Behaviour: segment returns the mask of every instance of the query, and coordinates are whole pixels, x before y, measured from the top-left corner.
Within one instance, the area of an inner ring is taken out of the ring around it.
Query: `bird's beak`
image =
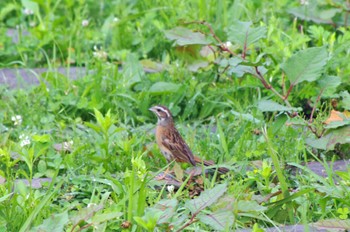
[[[155,112],[156,111],[154,107],[149,108],[150,111]]]

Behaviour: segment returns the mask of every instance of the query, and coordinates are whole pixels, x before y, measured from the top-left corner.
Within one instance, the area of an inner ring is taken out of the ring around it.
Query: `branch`
[[[320,93],[317,98],[315,103],[314,104],[313,108],[312,109],[312,113],[311,111],[309,122],[312,123],[313,121],[313,116],[317,105],[321,98],[321,96],[323,93],[325,88],[324,88],[322,89],[321,89]]]

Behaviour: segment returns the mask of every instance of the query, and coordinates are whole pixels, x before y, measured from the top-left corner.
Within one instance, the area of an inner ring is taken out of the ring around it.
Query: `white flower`
[[[73,141],[71,140],[72,141],[64,142],[63,145],[63,150],[71,150],[73,145]]]
[[[309,1],[307,0],[300,0],[300,4],[303,5],[309,5]]]
[[[167,185],[167,190],[169,193],[173,193],[174,191],[174,185],[169,185],[168,187]]]
[[[229,47],[233,46],[231,42],[229,41],[228,41],[223,44],[227,47]]]
[[[23,13],[26,15],[33,15],[34,14],[33,10],[26,8],[24,10],[23,8]]]
[[[12,116],[11,119],[14,123],[15,126],[23,124],[22,123],[22,116],[20,115],[15,115],[17,116]]]
[[[89,21],[85,19],[85,20],[82,21],[82,25],[83,27],[87,27],[89,25]]]
[[[35,27],[36,25],[37,24],[33,21],[32,20],[29,24],[30,27]]]
[[[107,53],[104,51],[100,51],[96,52],[93,52],[93,56],[98,59],[106,59],[107,57]]]
[[[115,17],[114,16],[113,21],[115,23],[119,21],[119,18]]]
[[[31,143],[29,138],[30,137],[23,134],[22,133],[19,137],[20,141],[20,146],[23,147],[30,144]]]

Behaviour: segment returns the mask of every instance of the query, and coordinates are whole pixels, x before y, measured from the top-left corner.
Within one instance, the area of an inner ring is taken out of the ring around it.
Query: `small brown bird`
[[[210,166],[216,164],[211,161],[202,160],[198,157],[194,156],[190,148],[183,139],[178,131],[175,127],[172,115],[169,109],[164,106],[158,105],[150,108],[149,110],[153,112],[157,116],[158,120],[156,130],[156,141],[161,152],[169,163],[174,160],[177,162],[183,162],[191,164],[196,167],[196,163],[200,164],[202,163],[206,166]],[[229,170],[225,168],[218,168],[219,172],[224,173],[228,172]]]

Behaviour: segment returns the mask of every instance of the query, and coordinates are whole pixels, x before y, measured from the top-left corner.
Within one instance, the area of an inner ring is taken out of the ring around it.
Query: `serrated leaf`
[[[284,111],[297,111],[301,110],[299,108],[291,107],[284,106],[278,103],[271,100],[260,100],[258,103],[258,109],[263,112],[267,112]]]
[[[149,92],[155,94],[173,93],[178,91],[181,85],[169,82],[156,82],[150,87]]]
[[[201,194],[198,198],[187,201],[185,207],[189,209],[193,215],[194,214],[197,213],[202,210],[216,202],[227,190],[227,185],[225,184],[221,184],[217,185],[212,189],[207,190],[201,193]]]
[[[236,21],[229,27],[227,31],[228,39],[229,41],[233,41],[243,47],[245,46],[247,47],[250,45],[255,43],[261,39],[266,37],[267,30],[266,26],[262,26],[254,28],[251,27],[253,23],[249,22]]]
[[[206,214],[202,213],[197,216],[198,219],[203,223],[210,226],[215,230],[218,231],[222,231],[229,227],[233,224],[234,220],[234,216],[232,212],[232,211],[225,210],[225,211],[220,210],[209,214]]]
[[[298,52],[291,57],[284,63],[280,66],[286,74],[292,85],[295,85],[304,81],[312,82],[318,79],[322,73],[327,62],[328,56],[327,51],[325,47],[315,47],[313,48],[309,48]]]
[[[181,46],[198,44],[205,45],[210,44],[210,40],[209,42],[205,37],[204,34],[198,32],[194,32],[186,28],[180,27],[176,27],[176,28],[169,30],[165,31],[165,35],[167,39],[171,40],[175,40],[176,43]]]

